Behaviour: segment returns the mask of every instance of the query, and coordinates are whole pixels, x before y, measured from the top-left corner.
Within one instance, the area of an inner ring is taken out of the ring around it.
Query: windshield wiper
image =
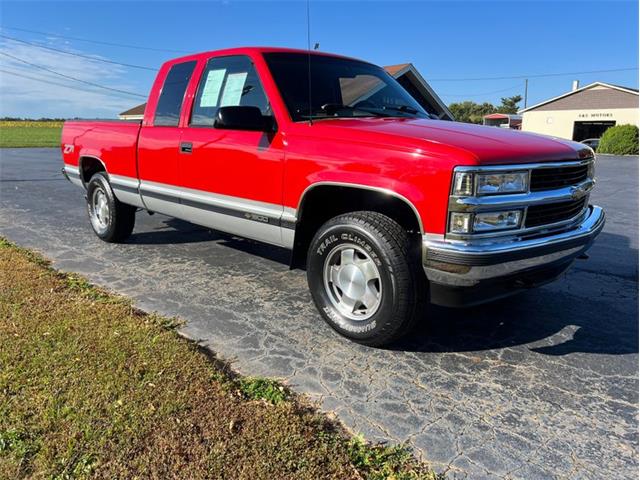
[[[408,105],[386,105],[378,107],[359,107],[334,103],[329,103],[322,106],[321,108],[323,112],[331,113],[342,109],[367,112],[378,116],[389,117],[396,116],[386,112],[390,111],[399,112],[412,115],[419,115],[420,111]]]
[[[410,106],[406,105],[398,105],[396,106],[386,106],[382,107],[383,109],[388,110],[399,111],[405,113],[414,114],[418,114],[419,112],[418,110]]]
[[[302,115],[306,118],[322,119],[323,118],[354,118],[363,117],[366,115],[337,115],[339,111],[362,112],[368,114],[365,116],[384,117],[397,117],[397,115],[388,111],[390,110],[410,114],[418,114],[419,112],[415,109],[409,106],[402,105],[398,106],[384,106],[368,108],[363,107],[359,107],[337,103],[326,103],[312,115]],[[301,109],[297,113],[302,113]]]
[[[322,111],[328,114],[335,113],[336,111],[345,109],[349,110],[353,110],[356,108],[338,103],[327,103],[323,105],[322,105],[320,109]]]
[[[420,112],[418,110],[408,105],[396,105],[384,106],[372,108],[359,107],[341,104],[339,103],[326,103],[320,109],[328,113],[343,109],[352,110],[358,110],[368,112],[373,112],[376,110],[390,110],[413,114],[417,114]]]
[[[368,108],[358,107],[336,103],[328,103],[321,106],[321,110],[324,114],[331,115],[341,110],[355,111],[359,111],[375,116],[389,117],[390,115],[380,111],[367,109]]]

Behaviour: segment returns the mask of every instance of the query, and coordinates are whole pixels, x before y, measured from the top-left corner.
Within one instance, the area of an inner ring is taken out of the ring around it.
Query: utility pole
[[[527,108],[527,104],[528,88],[528,79],[525,79],[525,83],[524,98],[524,108]]]

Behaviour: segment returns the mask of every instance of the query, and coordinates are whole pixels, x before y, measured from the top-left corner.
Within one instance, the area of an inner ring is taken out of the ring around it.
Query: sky
[[[339,1],[310,0],[311,44],[320,43],[320,50],[355,57],[381,65],[411,62],[446,103],[469,100],[499,104],[501,96],[524,95],[524,78],[488,78],[528,76],[528,106],[569,91],[574,79],[585,85],[596,80],[638,88],[638,2],[634,1],[460,1]],[[281,2],[232,0],[187,2],[159,1],[62,2],[2,1],[0,5],[0,116],[115,118],[117,113],[143,102],[162,61],[188,53],[238,46],[258,45],[303,48],[307,47],[306,0]],[[623,69],[631,70],[593,73],[572,73]],[[140,68],[104,62],[97,59],[134,65]]]

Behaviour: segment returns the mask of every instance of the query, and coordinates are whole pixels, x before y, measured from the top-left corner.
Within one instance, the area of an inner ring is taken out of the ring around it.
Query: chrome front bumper
[[[515,238],[489,241],[479,243],[447,241],[442,237],[433,237],[427,234],[423,238],[423,268],[430,282],[441,287],[466,288],[504,278],[512,279],[515,285],[518,281],[518,275],[542,270],[549,265],[561,266],[560,273],[570,265],[572,261],[590,247],[591,243],[604,227],[605,215],[603,209],[597,206],[590,206],[580,222],[569,229],[558,233],[526,239]]]

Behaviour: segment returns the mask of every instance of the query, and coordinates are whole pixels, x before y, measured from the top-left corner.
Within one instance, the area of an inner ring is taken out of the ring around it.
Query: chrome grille
[[[541,191],[555,189],[577,184],[587,179],[588,175],[588,164],[575,166],[560,167],[538,168],[531,171],[530,191]]]
[[[541,205],[535,205],[528,208],[524,226],[527,228],[556,223],[572,219],[580,213],[584,209],[587,199],[582,197],[582,199]]]
[[[587,210],[590,192],[595,184],[593,164],[594,158],[587,158],[577,161],[500,165],[476,166],[463,166],[455,167],[455,172],[478,174],[529,171],[529,192],[512,194],[478,195],[474,192],[467,194],[455,194],[453,187],[448,206],[449,214],[448,223],[453,213],[467,214],[471,223],[475,222],[474,216],[481,212],[494,212],[518,210],[522,211],[523,219],[518,228],[479,232],[472,229],[464,232],[453,232],[449,224],[447,228],[446,239],[467,241],[512,235],[519,235],[529,237],[533,235],[545,235],[551,230],[570,228]]]

